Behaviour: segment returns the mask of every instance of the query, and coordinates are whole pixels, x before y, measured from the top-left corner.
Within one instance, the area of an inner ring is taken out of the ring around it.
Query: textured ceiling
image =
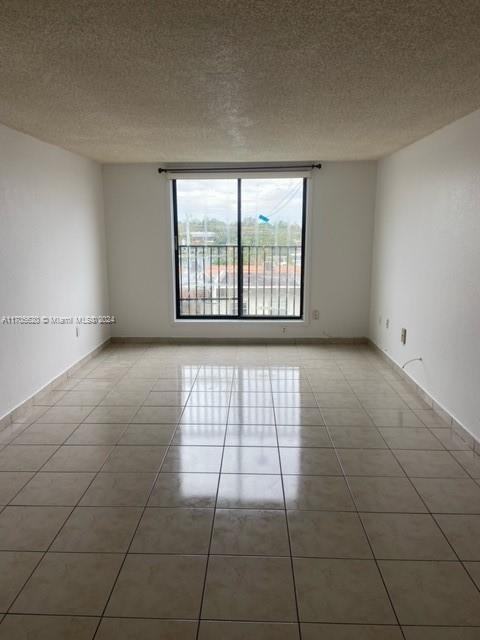
[[[480,0],[0,0],[0,122],[103,162],[210,161],[337,160],[375,158],[399,148],[480,107]]]

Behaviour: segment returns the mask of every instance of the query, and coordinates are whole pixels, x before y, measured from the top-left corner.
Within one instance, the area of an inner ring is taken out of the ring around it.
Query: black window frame
[[[305,284],[306,225],[307,203],[307,188],[308,178],[303,177],[302,203],[301,272],[299,315],[278,316],[268,315],[243,315],[243,254],[241,242],[242,223],[241,218],[241,188],[242,178],[236,178],[232,176],[237,182],[237,254],[238,258],[237,271],[237,314],[223,315],[219,314],[207,315],[186,315],[181,313],[180,282],[180,276],[179,269],[180,265],[179,254],[178,230],[177,179],[172,179],[172,203],[173,215],[175,286],[175,302],[176,320],[187,320],[196,321],[200,320],[267,321],[295,321],[304,320]]]

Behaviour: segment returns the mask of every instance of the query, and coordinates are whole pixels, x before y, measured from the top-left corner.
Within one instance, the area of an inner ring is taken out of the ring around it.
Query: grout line
[[[289,523],[284,482],[284,477],[282,471],[282,465],[280,447],[278,437],[277,424],[275,424],[275,430],[277,442],[277,452],[279,464],[284,508],[284,514],[290,557],[290,567],[292,575],[292,581],[294,596],[299,638],[299,640],[302,640],[302,631],[299,608],[297,587],[296,586],[295,570],[292,551],[292,547]],[[276,412],[274,415],[276,421]]]
[[[213,539],[216,516],[219,491],[222,474],[223,460],[228,427],[228,418],[230,410],[230,404],[232,392],[232,387],[230,387],[229,396],[229,405],[227,413],[221,458],[218,474],[217,486],[213,510],[213,514],[206,560],[204,578],[198,615],[198,620],[196,634],[196,640],[199,640],[200,628],[202,617],[202,612],[205,596],[208,573],[209,564],[211,553],[211,548]]]

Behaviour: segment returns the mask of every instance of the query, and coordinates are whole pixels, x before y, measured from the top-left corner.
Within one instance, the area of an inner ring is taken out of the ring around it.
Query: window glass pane
[[[178,252],[177,256],[178,302],[180,317],[300,318],[302,314],[302,292],[304,185],[303,178],[281,177],[276,178],[218,179],[179,179],[175,181],[177,234]],[[239,205],[241,234],[238,238],[238,215]],[[240,255],[243,266],[241,274],[238,269]],[[238,201],[239,185],[241,202]]]
[[[242,230],[241,234],[243,262],[243,316],[279,317],[301,316],[303,192],[303,178],[272,178],[270,179],[242,179],[242,218]]]
[[[180,303],[180,314],[184,316],[226,316],[237,315],[238,311],[237,273],[238,269],[237,240],[237,179],[209,180],[185,180],[176,180],[178,240],[178,268]]]

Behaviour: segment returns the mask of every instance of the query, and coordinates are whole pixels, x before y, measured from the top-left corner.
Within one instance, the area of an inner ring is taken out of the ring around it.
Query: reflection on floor
[[[45,396],[29,415],[0,434],[0,640],[33,638],[53,640],[165,639],[170,640],[317,640],[472,639],[480,637],[480,460],[369,348],[337,346],[207,346],[113,345]]]

